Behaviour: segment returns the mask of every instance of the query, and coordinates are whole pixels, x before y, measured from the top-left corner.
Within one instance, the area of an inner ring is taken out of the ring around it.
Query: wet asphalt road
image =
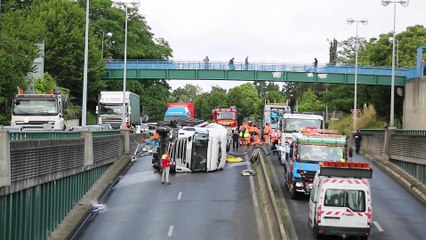
[[[426,239],[426,207],[391,177],[386,174],[379,168],[373,165],[373,177],[370,181],[372,194],[373,210],[373,223],[369,239],[374,240],[419,240]],[[292,200],[284,187],[283,174],[283,167],[275,156],[271,158],[280,183],[280,189],[283,191],[299,240],[305,240],[316,239],[311,229],[308,224],[308,197],[302,197],[297,200]],[[359,161],[372,163],[365,159],[360,155],[355,155],[353,161]],[[330,239],[342,239],[339,237],[335,237]]]
[[[126,174],[114,188],[106,203],[107,208],[90,221],[88,225],[78,237],[83,240],[101,240],[134,239],[163,240],[167,239],[188,240],[194,239],[231,240],[237,239],[254,240],[259,238],[250,187],[249,177],[240,175],[241,170],[246,169],[246,163],[228,163],[224,170],[206,173],[185,173],[171,174],[170,179],[173,185],[162,185],[160,174],[154,172],[151,163],[151,157],[144,157],[136,161]]]

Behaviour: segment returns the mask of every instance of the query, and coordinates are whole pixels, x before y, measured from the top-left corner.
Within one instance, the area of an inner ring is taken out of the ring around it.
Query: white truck
[[[288,153],[290,144],[295,140],[294,133],[300,133],[302,129],[308,128],[317,129],[324,129],[324,120],[323,116],[314,114],[297,114],[285,113],[281,119],[281,137],[280,144],[283,148],[287,150],[286,154],[281,154],[281,162],[283,163],[288,157]]]
[[[16,126],[23,130],[56,130],[61,131],[66,129],[65,121],[64,117],[66,113],[68,95],[50,90],[50,94],[42,94],[26,93],[22,89],[14,98],[11,122],[11,126]]]
[[[113,129],[117,129],[121,127],[122,123],[123,109],[123,91],[101,91],[99,96],[98,105],[96,108],[97,120],[98,124],[110,124]],[[132,92],[127,91],[125,94],[125,109],[124,107],[125,115],[125,122],[130,122],[133,126],[140,124],[140,96]]]
[[[372,196],[368,179],[372,177],[372,168],[368,163],[354,162],[337,163],[335,162],[324,162],[315,176],[309,200],[309,212],[308,221],[309,225],[313,230],[317,238],[327,235],[336,235],[341,236],[345,239],[348,237],[359,237],[362,239],[368,239],[370,232],[372,220]]]
[[[285,113],[290,113],[291,110],[289,106],[285,103],[268,103],[270,104],[265,104],[264,111],[264,115],[263,119],[264,123],[270,123],[271,130],[272,129],[280,129],[281,120],[283,117]]]

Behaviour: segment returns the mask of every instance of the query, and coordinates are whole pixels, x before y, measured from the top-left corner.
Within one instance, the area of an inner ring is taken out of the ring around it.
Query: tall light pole
[[[408,6],[409,2],[409,0],[381,0],[381,2],[383,6],[387,6],[391,3],[395,4],[394,5],[394,14],[393,31],[393,35],[392,42],[393,46],[392,51],[392,67],[391,88],[391,97],[390,116],[390,121],[389,128],[394,128],[394,103],[395,73],[395,56],[396,36],[395,30],[396,20],[396,3],[399,3],[404,7]]]
[[[112,37],[112,33],[110,32],[109,32],[105,34],[105,33],[106,32],[102,32],[102,38],[101,53],[101,59],[103,59],[104,45],[104,39],[106,34],[107,39],[108,38],[111,38]]]
[[[86,126],[87,105],[87,97],[88,67],[88,43],[89,33],[88,35],[89,29],[89,0],[86,0],[86,17],[85,34],[85,38],[84,59],[84,68],[83,83],[83,87],[82,108],[82,124],[81,124],[83,127]]]
[[[347,22],[349,25],[355,22],[356,26],[356,30],[355,47],[355,66],[354,85],[354,103],[353,130],[356,131],[357,129],[357,88],[358,68],[358,47],[359,49],[358,23],[361,23],[365,25],[368,24],[368,20],[367,19],[355,20],[351,18],[349,18],[348,17]]]
[[[397,69],[399,65],[399,46],[398,39],[395,39],[396,49],[396,61],[395,63]],[[393,42],[393,37],[390,37],[389,40],[391,42]]]
[[[139,6],[139,1],[128,2],[118,1],[120,2],[115,2],[117,5],[122,6],[124,5],[125,13],[125,31],[124,52],[124,57],[123,78],[123,97],[122,102],[123,100],[122,111],[122,127],[123,129],[126,123],[126,95],[126,88],[127,68],[127,39],[128,13],[128,4],[132,4],[135,9]]]

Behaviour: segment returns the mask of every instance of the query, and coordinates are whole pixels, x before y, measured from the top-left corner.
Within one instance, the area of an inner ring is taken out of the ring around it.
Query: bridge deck
[[[316,68],[311,65],[301,64],[256,63],[252,63],[247,65],[243,63],[237,63],[230,65],[225,62],[210,62],[207,64],[201,61],[179,61],[157,60],[128,60],[126,66],[126,77],[129,79],[177,79],[200,80],[218,80],[263,81],[292,82],[314,82],[344,84],[353,84],[355,76],[355,67],[352,65],[320,65]],[[382,67],[358,66],[358,84],[373,85],[391,85],[391,79],[392,71],[390,67]],[[123,79],[124,63],[121,59],[107,63],[106,69],[107,71],[103,78],[106,79]],[[416,68],[397,68],[395,72],[395,86],[404,86],[407,79],[415,77],[416,72]]]

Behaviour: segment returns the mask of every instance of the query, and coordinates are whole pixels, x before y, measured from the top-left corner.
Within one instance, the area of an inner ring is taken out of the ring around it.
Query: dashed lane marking
[[[374,225],[375,225],[379,232],[383,232],[384,231],[377,221],[373,221]]]
[[[172,237],[173,231],[174,226],[172,225],[170,225],[168,232],[168,237]]]

